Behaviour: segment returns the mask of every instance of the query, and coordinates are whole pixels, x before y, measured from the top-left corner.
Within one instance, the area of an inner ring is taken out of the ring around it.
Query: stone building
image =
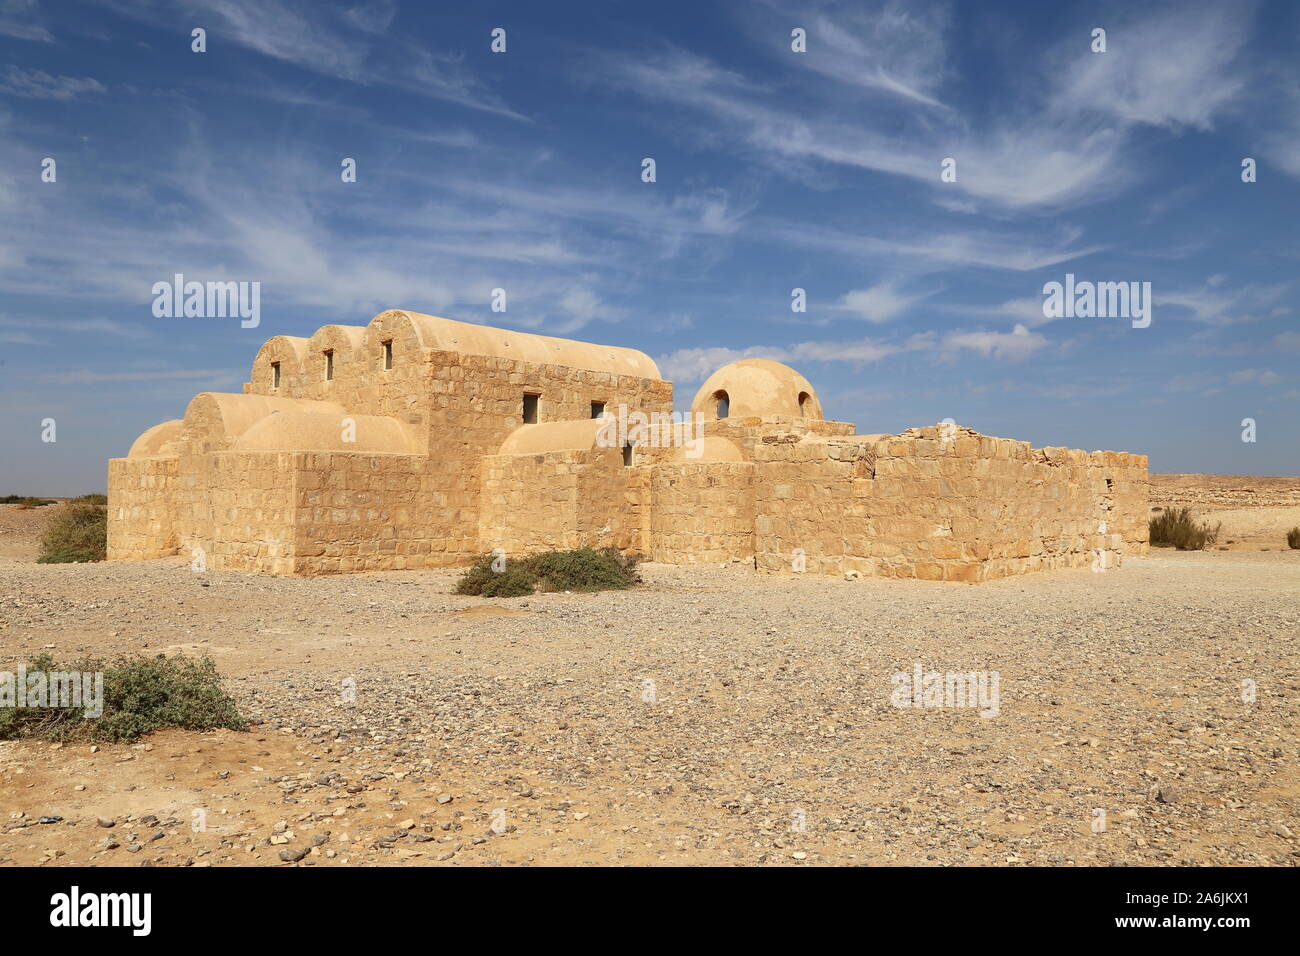
[[[209,568],[288,574],[457,566],[499,548],[506,556],[588,545],[638,551],[648,560],[679,564],[742,561],[764,570],[974,581],[1040,569],[1088,566],[1104,570],[1147,548],[1148,459],[1135,454],[1034,447],[945,424],[898,434],[857,434],[855,425],[825,420],[814,388],[793,369],[765,359],[747,359],[720,368],[698,389],[689,416],[673,416],[673,390],[649,357],[637,351],[480,326],[393,309],[362,326],[326,325],[309,338],[277,336],[262,345],[242,394],[201,393],[191,401],[183,417],[142,433],[126,457],[109,461],[109,559],[143,559],[201,551]]]

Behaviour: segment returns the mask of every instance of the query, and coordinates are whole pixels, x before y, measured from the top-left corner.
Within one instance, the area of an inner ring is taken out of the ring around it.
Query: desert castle
[[[1148,463],[1145,455],[1040,448],[945,424],[899,434],[857,434],[854,424],[825,420],[815,390],[799,373],[774,361],[750,358],[721,367],[697,391],[689,415],[673,416],[673,388],[649,357],[637,351],[481,326],[391,309],[364,326],[326,325],[309,338],[276,336],[262,345],[242,394],[202,392],[191,401],[183,418],[159,424],[138,437],[126,457],[109,462],[109,558],[127,560],[198,552],[209,568],[288,574],[456,566],[498,549],[507,557],[540,550],[614,546],[668,564],[750,561],[760,570],[978,581],[1039,569],[1089,566],[1102,571],[1147,548]]]

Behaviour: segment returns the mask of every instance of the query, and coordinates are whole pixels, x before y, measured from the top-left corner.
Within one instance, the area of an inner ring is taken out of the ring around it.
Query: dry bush
[[[1193,519],[1189,508],[1168,509],[1149,519],[1149,543],[1154,546],[1172,546],[1179,550],[1203,550],[1208,546],[1216,543],[1221,529],[1221,524],[1211,527],[1206,523],[1198,522]]]

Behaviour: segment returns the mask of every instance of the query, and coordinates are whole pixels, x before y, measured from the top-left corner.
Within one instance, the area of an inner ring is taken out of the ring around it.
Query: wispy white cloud
[[[529,119],[511,108],[477,76],[465,67],[463,54],[434,50],[388,31],[396,11],[388,3],[372,3],[342,9],[300,0],[180,0],[179,7],[188,23],[202,19],[211,35],[227,37],[235,44],[308,71],[361,85],[388,85],[422,96],[521,121]],[[114,5],[117,12],[154,22],[164,17],[176,21],[172,6],[150,0],[128,5]]]
[[[21,97],[39,99],[70,100],[82,94],[106,92],[104,85],[90,77],[55,76],[38,69],[25,70],[15,66],[10,66],[5,78],[0,81],[0,92]]]
[[[0,0],[0,34],[19,39],[41,42],[54,42],[54,37],[39,20],[37,0]]]
[[[970,351],[987,358],[1015,362],[1023,361],[1047,345],[1047,338],[1040,333],[1030,331],[1024,324],[1017,324],[1011,332],[983,331],[954,331],[943,336],[938,350],[950,358],[963,351]]]
[[[1292,313],[1292,308],[1285,304],[1295,283],[1259,284],[1248,284],[1236,287],[1228,287],[1223,276],[1213,276],[1199,287],[1163,292],[1157,290],[1153,292],[1156,306],[1175,306],[1186,310],[1194,321],[1214,326],[1223,326],[1280,317]]]
[[[1245,74],[1234,65],[1246,40],[1253,15],[1253,3],[1233,7],[1181,3],[1139,19],[1128,19],[1112,23],[1107,35],[1107,51],[1101,54],[1082,49],[1059,74],[1060,80],[1051,100],[1053,110],[1076,114],[1100,110],[1127,124],[1208,130],[1248,83]]]
[[[1244,384],[1266,386],[1279,384],[1282,380],[1281,376],[1271,370],[1262,370],[1250,368],[1236,371],[1228,379],[1233,384]]]
[[[903,294],[893,282],[883,282],[869,288],[848,291],[836,304],[836,309],[855,318],[872,323],[885,323],[891,321],[907,311],[915,303],[934,293]]]
[[[719,143],[718,124],[755,156],[789,171],[791,162],[806,160],[900,177],[931,186],[931,199],[952,209],[977,210],[984,204],[1013,211],[1067,206],[1111,197],[1135,175],[1129,156],[1133,129],[1142,126],[1206,129],[1233,103],[1244,83],[1236,65],[1250,20],[1250,12],[1206,10],[1194,16],[1177,9],[1116,25],[1111,31],[1112,51],[1094,55],[1084,40],[1058,46],[1039,62],[1014,64],[1022,81],[1043,91],[984,121],[943,109],[924,117],[885,111],[877,121],[843,122],[841,105],[817,93],[781,99],[770,84],[760,85],[695,53],[674,49],[641,58],[607,57],[601,67],[611,82],[651,100],[672,103],[703,114],[709,125],[697,132],[706,142]],[[790,63],[862,86],[891,92],[912,104],[939,105],[934,93],[944,74],[945,26],[940,18],[925,19],[891,3],[871,9],[816,13],[809,40],[822,46],[805,54],[791,54]],[[940,159],[957,159],[957,179],[940,182]]]

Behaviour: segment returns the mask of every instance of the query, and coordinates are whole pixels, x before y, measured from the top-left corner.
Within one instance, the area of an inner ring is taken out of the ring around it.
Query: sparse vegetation
[[[28,510],[53,504],[55,500],[32,497],[24,497],[16,500],[15,502],[20,510]]]
[[[1212,527],[1207,523],[1194,521],[1189,508],[1171,509],[1163,510],[1159,515],[1149,519],[1149,534],[1150,544],[1154,546],[1173,547],[1179,550],[1202,550],[1217,542],[1221,524]]]
[[[568,551],[547,552],[520,559],[504,559],[504,565],[500,571],[493,570],[494,555],[484,555],[468,570],[458,583],[455,593],[488,597],[508,597],[528,595],[540,591],[568,591],[591,592],[603,590],[629,588],[640,581],[636,568],[638,557],[610,548],[597,551],[590,547]]]
[[[1291,549],[1300,549],[1300,526],[1290,529],[1287,533],[1286,538],[1288,545]]]
[[[103,505],[86,502],[76,501],[68,503],[53,516],[42,540],[42,551],[37,563],[64,563],[100,561],[106,559],[107,523],[107,510]]]
[[[180,656],[169,658],[164,655],[124,657],[112,662],[87,659],[56,667],[53,657],[44,654],[28,661],[27,672],[102,673],[102,715],[87,718],[85,698],[81,707],[0,707],[0,739],[83,740],[127,742],[168,726],[191,730],[247,729],[247,722],[224,689],[212,658],[191,659]]]
[[[73,502],[86,503],[106,506],[108,502],[107,495],[100,493],[91,493],[71,499]]]

